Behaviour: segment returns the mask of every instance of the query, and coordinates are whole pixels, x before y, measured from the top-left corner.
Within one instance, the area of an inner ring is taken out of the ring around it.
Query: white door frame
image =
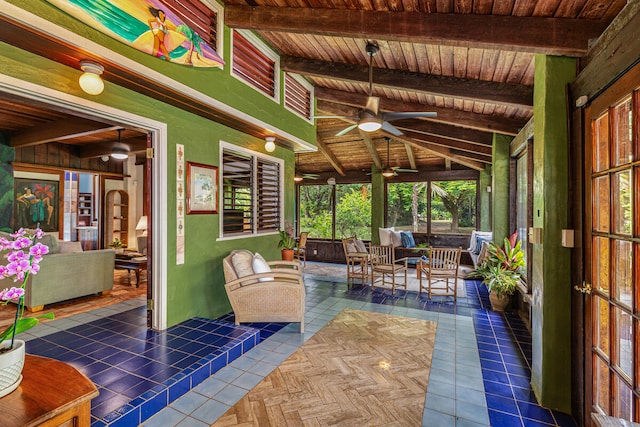
[[[167,127],[166,123],[161,122],[114,108],[92,101],[9,76],[0,73],[0,91],[22,99],[34,101],[51,106],[52,110],[70,112],[79,116],[100,121],[105,120],[151,133],[154,153],[152,172],[152,216],[153,220],[152,235],[153,250],[151,278],[154,301],[152,323],[152,329],[162,330],[167,328],[167,210],[167,179],[166,174],[161,172],[167,170]]]

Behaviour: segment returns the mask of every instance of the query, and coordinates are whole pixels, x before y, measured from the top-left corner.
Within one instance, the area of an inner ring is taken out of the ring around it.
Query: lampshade
[[[274,151],[276,147],[275,142],[275,137],[270,136],[266,136],[268,137],[265,137],[265,150],[268,152],[272,152]]]
[[[104,83],[100,75],[103,73],[104,69],[101,65],[90,61],[82,60],[84,61],[80,61],[80,67],[83,72],[79,79],[79,84],[82,90],[88,94],[93,95],[98,95],[104,91]]]
[[[148,220],[146,215],[142,215],[144,216],[141,216],[136,226],[136,230],[143,230],[145,235],[148,227]]]

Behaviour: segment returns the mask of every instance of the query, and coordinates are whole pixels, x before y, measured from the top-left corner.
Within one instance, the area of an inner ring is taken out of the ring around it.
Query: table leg
[[[138,268],[135,269],[136,281],[136,285],[137,289],[139,287],[140,279],[140,269]]]

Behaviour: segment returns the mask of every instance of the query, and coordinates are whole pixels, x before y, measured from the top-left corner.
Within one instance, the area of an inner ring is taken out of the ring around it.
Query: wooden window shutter
[[[275,71],[275,61],[264,54],[255,46],[238,32],[234,30],[233,41],[233,68],[234,74],[259,90],[271,97],[275,97],[276,80]]]
[[[252,179],[252,157],[228,150],[223,150],[223,170],[222,174],[223,182],[223,234],[246,233],[252,233],[252,208],[253,204]]]
[[[302,84],[294,77],[288,73],[285,74],[285,105],[290,109],[294,111],[307,120],[311,118],[311,91]]]
[[[167,9],[176,15],[208,44],[215,50],[217,50],[217,42],[218,38],[217,31],[217,22],[218,18],[217,13],[198,0],[166,0],[162,3]]]
[[[280,189],[280,164],[262,159],[257,159],[257,231],[274,231],[278,229],[280,224],[280,208],[281,204]]]

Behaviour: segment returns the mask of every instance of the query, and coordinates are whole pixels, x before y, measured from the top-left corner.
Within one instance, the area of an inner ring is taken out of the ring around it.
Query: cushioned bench
[[[467,250],[471,258],[475,268],[484,260],[489,244],[492,240],[492,232],[473,231],[470,238],[470,242],[469,247]]]

